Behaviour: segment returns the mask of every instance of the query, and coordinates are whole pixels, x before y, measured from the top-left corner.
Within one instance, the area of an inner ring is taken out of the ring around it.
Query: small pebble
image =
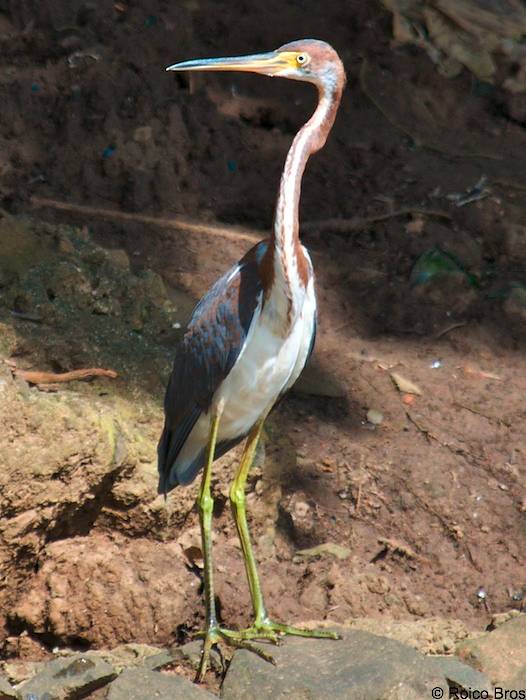
[[[300,518],[305,518],[308,514],[310,510],[310,506],[305,502],[299,501],[294,504],[294,515]]]
[[[368,422],[374,425],[379,425],[383,422],[384,418],[383,414],[379,411],[375,409],[369,409],[366,416]]]
[[[436,360],[435,360],[430,364],[430,368],[433,369],[437,369],[441,367],[442,367],[442,361],[438,359]]]

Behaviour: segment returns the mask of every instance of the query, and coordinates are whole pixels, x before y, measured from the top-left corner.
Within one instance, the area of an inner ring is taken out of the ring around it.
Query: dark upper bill
[[[167,71],[238,71],[255,72],[269,75],[273,75],[294,65],[297,54],[296,52],[280,52],[274,51],[272,52],[235,57],[216,58],[194,59],[174,64],[166,68]]]

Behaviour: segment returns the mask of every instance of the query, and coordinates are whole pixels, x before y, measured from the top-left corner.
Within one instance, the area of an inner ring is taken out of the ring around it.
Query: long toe
[[[341,635],[339,633],[332,630],[310,629],[298,627],[276,622],[269,620],[267,620],[254,626],[262,633],[272,632],[281,636],[289,635],[306,637],[307,638],[323,638],[336,640],[341,639]]]

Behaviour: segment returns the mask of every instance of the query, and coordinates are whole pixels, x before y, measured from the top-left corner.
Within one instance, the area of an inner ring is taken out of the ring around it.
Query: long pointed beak
[[[289,60],[286,52],[280,52],[274,51],[272,52],[235,57],[196,59],[182,62],[174,64],[166,68],[167,71],[231,71],[254,72],[269,75],[275,75],[276,73],[289,67]]]

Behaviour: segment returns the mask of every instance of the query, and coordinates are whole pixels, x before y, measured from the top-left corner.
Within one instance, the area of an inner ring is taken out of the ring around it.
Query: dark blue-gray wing
[[[179,479],[175,462],[189,435],[202,413],[209,410],[214,394],[234,365],[243,347],[257,307],[263,292],[259,266],[267,248],[267,243],[263,241],[252,248],[242,260],[217,281],[196,306],[183,339],[177,350],[174,365],[165,396],[165,425],[158,446],[159,492],[166,493],[180,483],[189,483],[188,475]],[[197,466],[190,480],[195,477],[201,465]],[[223,447],[218,453],[227,451]]]
[[[315,314],[312,335],[310,344],[309,348],[304,367],[305,368],[309,362],[310,358],[311,357],[314,350],[316,338],[317,330],[317,318]]]

